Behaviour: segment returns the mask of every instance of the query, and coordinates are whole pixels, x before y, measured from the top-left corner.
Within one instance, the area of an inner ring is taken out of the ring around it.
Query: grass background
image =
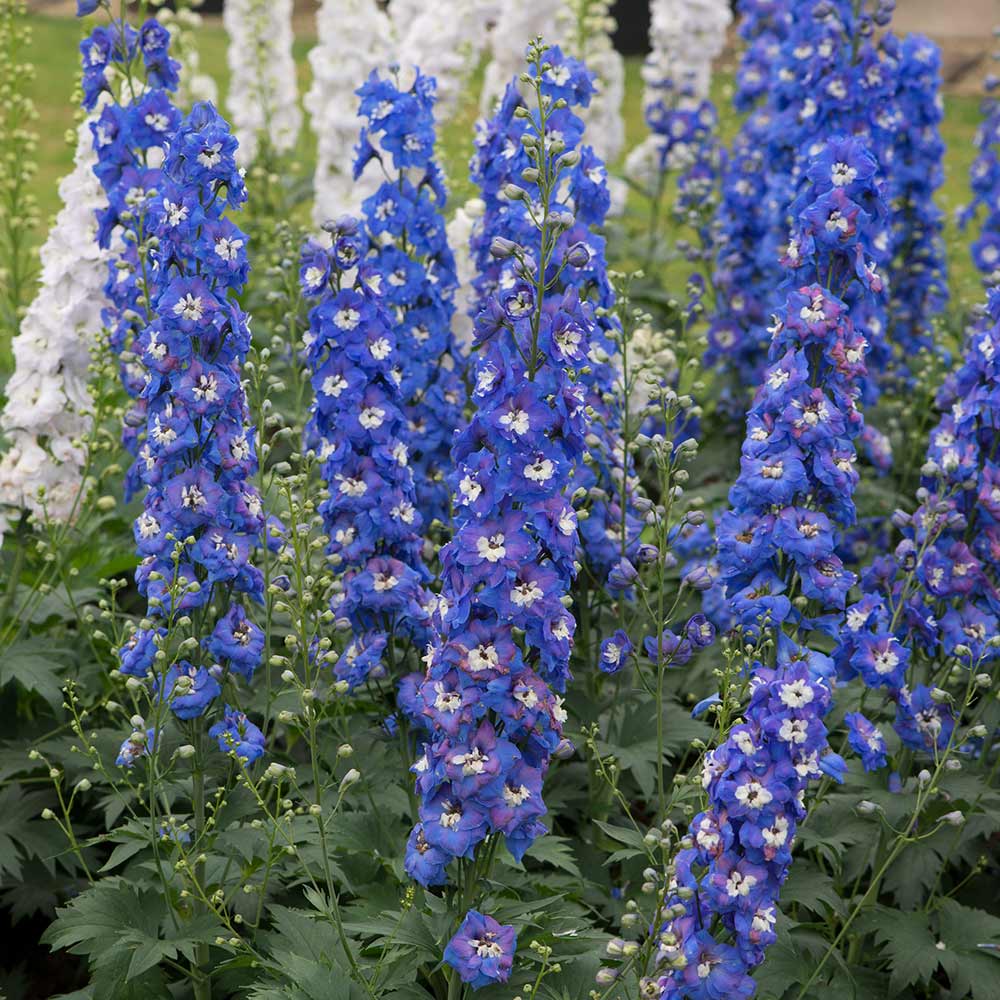
[[[72,167],[72,148],[65,135],[77,119],[78,110],[71,101],[78,74],[78,44],[92,19],[82,23],[72,18],[28,15],[33,36],[28,55],[37,72],[28,89],[39,114],[37,123],[39,167],[36,192],[44,225],[34,235],[36,244],[44,240],[47,223],[59,209],[57,182]],[[968,200],[968,170],[975,153],[972,140],[980,115],[977,97],[945,96],[945,117],[942,129],[948,150],[945,167],[946,182],[938,197],[949,221],[946,234],[953,298],[958,309],[967,309],[981,297],[980,283],[968,253],[968,240],[953,223],[955,208]],[[441,154],[451,182],[453,204],[458,204],[473,192],[465,169],[471,151],[473,124],[477,116],[478,86],[471,86],[468,99],[442,127]],[[202,70],[213,76],[219,85],[221,111],[225,112],[228,75],[226,56],[226,35],[219,19],[207,19],[198,36]],[[634,58],[627,61],[627,83],[624,109],[628,147],[640,141],[646,133],[641,110],[641,60]],[[740,123],[728,100],[732,77],[731,69],[724,68],[716,75],[715,92],[723,138],[730,137]],[[308,88],[311,74],[307,54],[315,39],[299,36],[294,46],[300,94]],[[299,162],[294,167],[305,175],[311,174],[315,140],[306,128],[300,146]]]

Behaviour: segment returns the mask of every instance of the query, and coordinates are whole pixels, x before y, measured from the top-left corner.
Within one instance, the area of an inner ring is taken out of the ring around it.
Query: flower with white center
[[[500,416],[499,422],[502,426],[518,436],[524,436],[530,431],[530,420],[528,414],[524,411],[515,407]]]
[[[520,581],[511,589],[511,599],[514,604],[521,608],[529,608],[537,601],[544,597],[544,593],[535,581]]]
[[[174,304],[173,311],[175,315],[184,320],[192,322],[196,322],[200,321],[204,313],[205,306],[200,297],[188,292],[179,301]]]
[[[797,679],[781,686],[779,694],[782,703],[789,707],[795,709],[801,708],[813,701],[814,693],[812,686],[806,681],[801,679]]]
[[[488,537],[482,536],[477,540],[477,552],[480,558],[494,564],[504,558],[506,554],[505,541],[505,536],[499,532]]]
[[[751,809],[762,809],[773,800],[773,795],[765,786],[752,779],[736,787],[735,797],[741,804]]]

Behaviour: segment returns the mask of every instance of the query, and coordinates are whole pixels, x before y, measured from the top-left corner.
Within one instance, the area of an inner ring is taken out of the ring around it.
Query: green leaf
[[[48,800],[45,794],[37,792],[25,794],[17,785],[13,784],[0,788],[0,876],[7,874],[19,880],[21,876],[23,862],[31,858],[42,856],[40,849],[46,853],[60,849],[51,836],[53,824],[46,823],[38,818]]]
[[[824,903],[837,913],[843,913],[845,909],[844,902],[839,895],[832,879],[807,860],[803,858],[796,862],[781,890],[781,903],[796,902],[823,916],[825,912],[817,904]]]
[[[789,938],[785,936],[778,939],[767,951],[765,961],[754,974],[760,1000],[781,1000],[792,985],[801,983],[803,970],[810,967],[799,953]]]
[[[1000,918],[979,909],[964,906],[951,898],[941,902],[937,915],[939,940],[945,947],[935,952],[948,975],[954,995],[971,996],[972,1000],[1000,1000],[1000,961],[996,952],[988,946],[1000,946]]]
[[[613,840],[640,851],[645,852],[645,846],[642,835],[633,828],[615,826],[595,819],[594,824],[604,833]]]
[[[137,833],[124,833],[114,839],[119,840],[106,863],[98,870],[102,873],[108,872],[124,863],[150,845],[148,836]]]
[[[893,995],[914,983],[928,983],[939,965],[939,953],[935,946],[936,939],[929,926],[928,915],[921,911],[907,912],[881,906],[877,906],[866,912],[858,923],[858,928],[872,934],[889,960],[891,969],[890,990]]]
[[[63,703],[62,684],[66,667],[65,660],[73,655],[71,650],[53,646],[51,640],[39,636],[19,641],[8,648],[0,659],[0,687],[15,682],[28,691],[37,694],[57,711]]]
[[[164,959],[176,960],[179,955],[192,960],[199,944],[216,936],[222,928],[208,913],[184,922],[176,929],[171,923],[161,934],[161,922],[166,922],[166,903],[158,891],[141,892],[134,886],[119,877],[109,877],[91,887],[57,912],[57,918],[41,939],[55,949],[67,949],[73,954],[87,956],[94,974],[95,990],[99,996],[131,997],[134,986],[122,992],[127,984],[142,984],[143,989],[155,989],[160,977],[148,978]]]
[[[572,842],[567,838],[549,834],[534,841],[526,853],[527,857],[544,862],[578,877],[583,877],[575,858],[572,847]]]

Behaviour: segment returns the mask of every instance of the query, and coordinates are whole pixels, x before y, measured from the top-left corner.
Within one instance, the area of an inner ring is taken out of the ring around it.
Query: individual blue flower
[[[894,727],[902,742],[912,749],[932,754],[944,751],[949,745],[955,725],[955,720],[948,702],[938,702],[932,697],[931,689],[924,685],[919,685],[911,691],[904,691],[899,699]]]
[[[601,671],[610,674],[618,673],[626,664],[633,648],[627,633],[619,628],[612,636],[604,640],[601,645],[601,653],[599,667]]]
[[[241,604],[233,604],[230,609],[217,623],[210,638],[206,641],[206,648],[215,659],[224,664],[246,680],[251,680],[254,672],[261,661],[264,649],[265,637],[262,629],[250,620]]]
[[[444,885],[448,881],[446,868],[451,859],[450,853],[429,843],[424,836],[423,825],[419,823],[412,830],[407,842],[404,864],[404,869],[409,876],[424,886]]]
[[[217,680],[209,670],[202,666],[196,666],[185,660],[181,660],[169,666],[162,684],[163,696],[176,716],[182,720],[189,720],[203,715],[212,703],[221,693],[221,688]]]
[[[881,732],[872,722],[859,712],[845,714],[845,722],[848,728],[848,737],[851,747],[860,758],[866,771],[875,771],[885,766],[887,762],[886,744]]]
[[[446,947],[443,960],[456,971],[463,982],[476,989],[493,984],[507,982],[511,973],[516,945],[516,933],[513,926],[500,924],[494,919],[475,910],[469,910],[461,925]]]
[[[226,753],[235,753],[236,757],[244,766],[248,766],[264,754],[265,737],[259,728],[249,720],[243,712],[226,705],[223,717],[210,728],[209,736],[217,740],[219,749]]]
[[[124,645],[118,651],[120,672],[128,676],[143,678],[148,677],[153,667],[159,646],[157,641],[167,635],[164,628],[140,629],[134,631]]]
[[[140,731],[133,732],[121,745],[116,760],[116,766],[131,768],[140,757],[149,755],[151,749],[155,749],[155,728],[150,728],[144,732]]]

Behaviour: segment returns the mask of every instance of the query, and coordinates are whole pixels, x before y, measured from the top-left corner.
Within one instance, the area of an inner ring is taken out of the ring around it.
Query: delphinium
[[[616,498],[626,464],[621,445],[621,432],[607,403],[615,382],[614,358],[618,351],[619,332],[613,311],[614,297],[605,262],[605,238],[594,230],[603,225],[610,203],[605,166],[590,147],[582,143],[584,126],[576,111],[587,106],[593,92],[593,77],[580,62],[552,46],[545,55],[549,67],[539,83],[547,98],[566,101],[566,108],[559,108],[559,139],[568,150],[577,147],[578,157],[566,165],[563,182],[553,196],[552,213],[567,220],[558,237],[558,252],[573,264],[556,270],[553,289],[593,305],[596,324],[587,349],[566,349],[566,358],[580,365],[580,380],[593,415],[586,462],[573,472],[576,486],[588,491],[587,515],[581,525],[581,539],[588,570],[582,580],[592,579],[600,590],[619,555],[618,527],[623,514]],[[472,234],[472,255],[477,267],[472,310],[486,310],[497,295],[503,296],[520,283],[520,264],[514,256],[495,253],[496,238],[525,245],[533,237],[538,212],[533,178],[531,152],[523,143],[529,120],[522,114],[523,100],[515,84],[510,84],[492,119],[479,125],[471,172],[480,189],[483,211]],[[626,514],[632,546],[640,527],[630,509]],[[509,197],[509,184],[519,185],[527,181],[527,197]],[[630,466],[625,480],[633,479]]]
[[[249,344],[248,320],[233,297],[245,284],[249,268],[245,236],[225,214],[243,204],[247,194],[235,160],[236,140],[211,104],[197,104],[169,137],[148,219],[156,251],[147,259],[150,318],[133,346],[144,373],[145,418],[138,455],[128,477],[132,488],[144,488],[143,508],[133,524],[139,563],[134,579],[147,604],[146,616],[127,635],[118,651],[119,669],[133,706],[132,734],[122,743],[117,762],[122,768],[142,771],[142,786],[151,788],[148,821],[156,837],[161,836],[164,783],[179,782],[190,802],[189,834],[204,848],[212,834],[213,813],[224,787],[209,795],[206,776],[220,752],[246,768],[264,753],[264,736],[240,707],[264,650],[264,634],[247,613],[247,605],[263,601],[263,577],[250,558],[266,527],[262,499],[251,480],[256,470],[256,429],[250,425],[241,371]],[[206,871],[204,855],[184,861],[187,891],[197,893],[198,913],[210,906],[206,886],[219,876]],[[208,941],[195,948],[192,975],[196,997],[207,997]],[[187,749],[171,753],[179,732]]]
[[[155,205],[162,207],[160,166],[165,145],[182,117],[170,98],[178,83],[178,64],[169,56],[169,32],[154,19],[147,20],[137,31],[125,19],[111,20],[107,26],[96,27],[81,44],[83,107],[96,115],[90,126],[98,162],[94,169],[107,197],[107,205],[98,212],[98,245],[113,250],[104,291],[110,305],[101,314],[112,352],[121,358],[120,372],[125,391],[135,400],[125,418],[124,443],[134,452],[139,432],[145,421],[145,371],[133,352],[135,338],[151,319],[153,227],[150,217]],[[178,202],[175,211],[185,218],[191,209]],[[124,104],[115,99],[118,91]]]
[[[92,349],[98,349],[104,293],[110,251],[98,247],[96,213],[108,204],[93,170],[95,160],[89,123],[83,122],[75,132],[74,169],[61,180],[59,190],[63,205],[40,252],[41,270],[39,287],[21,322],[19,332],[11,344],[16,368],[5,386],[6,401],[0,421],[8,445],[0,460],[0,503],[61,522],[69,520],[79,508],[80,493],[88,462],[83,440],[90,431],[93,401],[88,383]],[[0,511],[0,536],[5,514]]]
[[[1000,350],[1000,293],[990,290],[986,314],[969,333],[961,366],[945,380],[936,400],[941,417],[930,433],[917,508],[911,515],[898,510],[892,518],[902,537],[891,555],[877,557],[861,577],[862,598],[849,609],[848,628],[836,650],[837,665],[843,678],[860,677],[865,686],[895,703],[894,727],[902,742],[914,751],[936,754],[947,748],[957,717],[953,699],[934,698],[935,684],[945,684],[950,664],[963,667],[962,676],[969,676],[996,657],[998,558],[1000,554],[1000,468],[997,464],[996,426],[1000,420],[1000,385],[995,360]]]
[[[317,42],[308,55],[314,81],[302,100],[310,116],[312,129],[318,138],[314,179],[313,219],[317,226],[346,212],[357,212],[362,200],[379,185],[374,172],[356,183],[351,174],[352,150],[359,132],[354,92],[359,82],[375,68],[391,60],[392,25],[388,12],[373,0],[322,0],[316,14]]]
[[[862,136],[884,172],[891,197],[893,185],[890,159],[897,120],[895,102],[895,61],[885,57],[873,40],[875,28],[888,24],[893,3],[881,0],[871,10],[848,0],[810,0],[789,6],[780,41],[771,61],[766,106],[756,117],[756,142],[763,151],[768,173],[763,194],[750,196],[763,199],[766,224],[752,245],[747,239],[723,244],[723,264],[741,271],[744,265],[738,254],[747,251],[757,256],[751,270],[758,288],[763,281],[772,287],[781,279],[780,261],[792,219],[791,211],[805,178],[805,166],[819,144],[835,133]],[[758,375],[743,383],[756,384],[767,353],[766,314],[759,325],[750,327],[742,316],[719,318],[712,335],[713,361],[728,365],[729,354],[737,358],[740,374],[746,375],[756,367]],[[877,400],[879,379],[888,366],[885,304],[869,301],[861,304],[869,348],[869,375],[862,384],[866,405]],[[867,234],[872,259],[882,268],[891,260],[892,237],[884,218],[878,221],[883,230]],[[726,182],[740,184],[740,176],[733,175]],[[736,288],[723,280],[719,287]],[[737,297],[739,308],[747,303]],[[729,296],[720,295],[723,305]]]
[[[891,518],[900,539],[890,553],[876,558],[860,577],[861,598],[849,607],[832,656],[841,681],[859,681],[860,694],[845,717],[845,742],[869,775],[857,812],[879,824],[856,878],[865,891],[857,893],[834,926],[835,933],[797,995],[804,996],[866,911],[877,902],[891,872],[910,863],[903,853],[924,841],[937,843],[933,881],[924,883],[923,914],[940,914],[957,891],[949,871],[960,862],[956,850],[961,838],[965,852],[979,839],[976,826],[984,806],[984,794],[966,795],[966,768],[991,768],[991,734],[996,732],[995,664],[1000,651],[997,598],[1000,562],[1000,476],[996,463],[1000,392],[996,361],[1000,347],[1000,292],[990,290],[986,313],[969,333],[961,365],[943,384],[937,402],[941,415],[930,436],[914,513],[897,510]],[[977,873],[989,863],[983,856],[972,869]]]
[[[38,114],[26,88],[34,75],[34,67],[26,57],[31,35],[26,19],[26,3],[22,0],[7,0],[0,9],[0,204],[3,210],[0,214],[0,328],[7,343],[15,336],[28,301],[36,264],[30,250],[31,238],[39,220],[32,183],[37,167],[35,156],[37,136],[32,127]]]
[[[786,261],[792,281],[815,278],[826,282],[791,287],[774,323],[769,365],[748,416],[739,476],[730,493],[731,510],[718,521],[719,561],[731,608],[743,634],[764,639],[766,654],[749,665],[749,702],[721,744],[707,754],[702,774],[707,806],[691,820],[688,838],[670,866],[666,895],[671,915],[659,932],[663,997],[750,996],[755,988],[749,975],[773,940],[778,898],[790,864],[796,827],[805,814],[804,797],[811,782],[825,773],[839,779],[845,762],[829,748],[824,717],[831,707],[834,672],[830,658],[822,652],[824,635],[836,635],[843,625],[846,597],[855,580],[836,556],[837,533],[854,522],[855,445],[864,424],[858,404],[867,343],[843,295],[852,284],[878,295],[880,286],[871,280],[864,217],[884,214],[874,159],[856,139],[831,139],[808,166],[808,188],[795,206],[797,222]]]
[[[419,72],[405,88],[398,69],[385,79],[374,72],[360,89],[360,115],[365,122],[355,162],[355,174],[378,168],[386,179],[362,204],[370,251],[365,259],[379,273],[386,308],[392,318],[395,347],[390,370],[401,397],[417,508],[426,528],[436,521],[447,524],[450,516],[448,488],[445,479],[453,433],[461,424],[465,389],[459,374],[461,361],[452,342],[451,325],[456,284],[455,261],[448,244],[443,214],[446,193],[441,169],[435,159],[435,81]]]
[[[507,981],[514,944],[512,931],[471,909],[480,899],[501,840],[518,860],[544,830],[542,783],[553,755],[561,750],[564,713],[559,695],[570,679],[569,661],[576,624],[569,606],[575,567],[577,516],[572,503],[573,473],[582,462],[588,428],[584,388],[577,379],[595,329],[592,308],[571,290],[562,293],[555,284],[562,270],[587,263],[562,238],[577,222],[555,196],[578,161],[579,124],[544,83],[552,68],[547,47],[536,39],[528,49],[529,71],[523,77],[530,103],[508,90],[508,99],[518,102],[521,144],[528,157],[521,186],[509,183],[506,198],[531,205],[531,232],[517,229],[518,240],[497,236],[492,247],[499,260],[516,262],[513,283],[490,292],[476,323],[478,345],[472,418],[453,447],[455,536],[442,551],[442,615],[426,657],[426,676],[414,678],[404,698],[411,718],[423,719],[426,743],[414,768],[421,815],[407,845],[406,871],[424,886],[445,884],[451,867],[458,882],[453,907],[464,920],[444,954],[458,982]]]
[[[223,214],[245,202],[246,191],[234,158],[237,143],[211,104],[197,104],[170,137],[158,184],[158,201],[150,217],[157,243],[150,292],[151,320],[136,340],[136,352],[145,372],[146,419],[139,453],[128,477],[133,486],[145,488],[142,513],[135,519],[134,534],[141,561],[135,576],[139,591],[147,599],[149,624],[138,628],[120,651],[122,674],[143,679],[154,674],[154,710],[162,724],[164,704],[182,721],[203,716],[227,685],[227,698],[237,698],[237,679],[250,680],[262,653],[263,635],[245,614],[244,602],[262,600],[262,577],[249,558],[264,525],[263,501],[250,480],[256,470],[256,431],[249,423],[240,369],[248,347],[248,320],[231,295],[244,287],[249,269],[245,235]],[[121,756],[128,764],[143,748],[126,741]],[[156,654],[169,641],[173,647],[165,658]]]
[[[266,145],[265,155],[284,154],[294,149],[301,125],[301,114],[297,99],[295,66],[292,54],[292,0],[232,0],[223,7],[223,20],[229,39],[227,53],[230,72],[230,82],[227,106],[239,144],[238,153],[241,166],[252,164]]]
[[[721,174],[717,257],[712,279],[718,295],[710,320],[705,364],[720,369],[727,377],[722,386],[718,405],[735,419],[743,416],[746,386],[758,384],[760,364],[767,350],[767,311],[773,288],[773,269],[760,259],[757,251],[771,224],[772,207],[766,199],[768,172],[766,143],[773,115],[766,99],[771,65],[780,51],[791,20],[788,0],[741,0],[737,8],[741,16],[739,32],[747,43],[737,72],[734,102],[737,108],[749,112],[732,142]]]
[[[387,672],[383,657],[392,665],[397,633],[420,646],[425,638],[428,615],[424,587],[428,574],[422,559],[422,519],[417,507],[403,398],[395,375],[400,350],[388,302],[384,296],[385,278],[374,261],[366,260],[368,239],[356,218],[344,217],[326,225],[328,240],[309,242],[303,247],[300,274],[304,296],[317,302],[310,309],[306,351],[315,395],[306,438],[317,452],[329,496],[319,505],[334,569],[343,574],[341,591],[333,611],[352,625],[352,639],[334,666],[334,675],[351,690],[369,684],[376,688]]]
[[[948,300],[947,267],[943,237],[943,213],[933,200],[944,179],[943,161],[945,148],[940,129],[944,109],[940,92],[941,50],[923,35],[908,35],[900,41],[890,34],[883,39],[883,48],[890,51],[897,64],[895,73],[898,122],[892,150],[890,207],[892,211],[893,258],[887,270],[889,293],[888,336],[894,352],[893,365],[904,382],[912,378],[919,352],[935,349],[934,318],[940,316]]]
[[[994,96],[1000,85],[1000,77],[992,73],[983,81],[986,93],[981,108],[982,119],[977,128],[974,143],[978,151],[970,170],[970,183],[973,199],[959,214],[959,222],[965,228],[982,213],[979,236],[971,245],[972,259],[988,284],[995,285],[1000,279],[1000,207],[996,193],[1000,188],[1000,99]]]
[[[766,99],[771,63],[777,54],[790,24],[789,0],[737,0],[736,9],[739,19],[737,32],[745,44],[736,73],[734,103],[738,110],[749,111]]]

